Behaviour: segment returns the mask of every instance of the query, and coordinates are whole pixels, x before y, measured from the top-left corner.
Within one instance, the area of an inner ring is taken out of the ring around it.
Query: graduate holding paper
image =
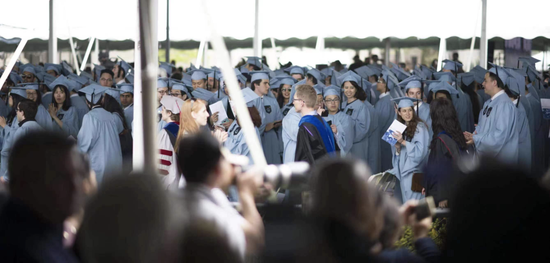
[[[407,97],[398,98],[391,100],[398,104],[397,120],[406,125],[407,127],[403,133],[397,131],[393,133],[396,143],[392,149],[393,173],[400,182],[398,187],[394,190],[397,198],[399,195],[399,187],[403,204],[404,202],[414,199],[417,200],[422,198],[422,193],[413,187],[413,177],[418,178],[413,174],[421,173],[429,152],[428,148],[430,144],[429,131],[424,121],[419,118],[414,109],[414,103],[415,99]],[[422,183],[421,181],[416,183]]]
[[[395,112],[394,103],[391,102],[392,96],[389,92],[393,89],[397,89],[399,88],[391,78],[388,72],[384,72],[380,77],[378,81],[376,89],[380,92],[379,101],[376,103],[375,108],[378,115],[378,125],[380,134],[378,135],[379,139],[385,132],[389,127],[395,118]],[[380,153],[381,162],[381,171],[385,171],[392,168],[392,151],[390,145],[382,142],[380,146],[381,155]]]

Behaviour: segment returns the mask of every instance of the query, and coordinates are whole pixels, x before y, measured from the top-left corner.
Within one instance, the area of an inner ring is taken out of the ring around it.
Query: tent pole
[[[56,65],[59,61],[57,54],[57,39],[55,27],[55,14],[54,16],[55,10],[54,1],[57,1],[55,0],[50,0],[49,3],[49,30],[48,51],[48,61],[51,63],[56,63]]]
[[[76,55],[74,43],[72,37],[69,32],[69,42],[71,49],[72,54],[74,61],[74,65],[77,73],[79,76],[80,72],[79,66],[78,64],[77,55]]]
[[[206,41],[205,40],[201,40],[198,50],[196,62],[195,64],[198,66],[202,65],[202,61],[204,49],[204,46]]]
[[[143,171],[148,174],[157,174],[157,163],[158,161],[156,139],[157,117],[156,85],[158,70],[158,19],[157,15],[158,5],[158,0],[139,0],[140,19],[139,23],[140,29],[141,49],[141,71],[142,99],[143,141],[139,142],[143,144],[143,155],[144,159],[143,166]]]
[[[446,47],[446,39],[445,37],[441,37],[440,40],[439,50],[438,59],[437,71],[440,71],[442,67],[442,61],[445,59],[446,55],[447,48]]]
[[[19,43],[18,46],[13,54],[10,59],[1,77],[0,78],[0,87],[2,87],[7,79],[15,64],[22,52],[28,40],[28,38],[27,37],[23,37]]]
[[[487,45],[488,45],[487,40],[487,0],[481,0],[482,2],[482,15],[481,28],[480,49],[480,66],[484,68],[487,68],[487,52],[488,54]]]
[[[81,71],[84,71],[89,56],[91,52],[92,47],[95,41],[95,38],[93,37],[91,37],[89,43],[83,60],[80,68]]]
[[[139,11],[139,6],[137,6],[137,13],[138,13],[135,33],[136,33],[134,45],[134,108],[133,133],[133,171],[143,171],[145,162],[144,149],[143,109],[143,105],[141,69],[141,50],[140,29],[139,24],[140,18]]]
[[[167,11],[166,20],[166,44],[165,59],[166,63],[170,63],[170,43],[169,26],[170,25],[169,14],[170,14],[169,9],[170,3],[169,5],[170,0],[167,0],[167,8],[166,13]]]
[[[262,58],[262,42],[259,33],[259,26],[260,28],[259,21],[259,0],[255,0],[255,18],[254,37],[253,46],[254,52],[254,56]]]

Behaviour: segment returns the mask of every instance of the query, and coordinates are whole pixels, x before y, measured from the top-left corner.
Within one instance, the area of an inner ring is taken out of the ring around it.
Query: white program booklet
[[[219,125],[224,122],[227,121],[228,117],[222,101],[219,101],[209,106],[210,110],[210,111],[213,115],[214,113],[218,112],[218,120],[215,124]]]
[[[396,144],[397,142],[397,140],[393,137],[393,133],[396,132],[404,133],[402,132],[408,127],[397,120],[394,120],[393,122],[388,129],[384,134],[382,138],[385,141],[392,145],[392,146]]]

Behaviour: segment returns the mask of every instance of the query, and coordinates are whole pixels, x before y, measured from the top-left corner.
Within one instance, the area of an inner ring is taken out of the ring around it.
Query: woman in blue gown
[[[52,94],[52,102],[49,106],[48,111],[52,119],[52,127],[55,132],[62,132],[66,136],[71,136],[76,139],[80,127],[78,127],[79,122],[78,119],[78,115],[75,108],[71,106],[70,94],[68,90],[68,86],[64,84],[59,84],[54,87]]]

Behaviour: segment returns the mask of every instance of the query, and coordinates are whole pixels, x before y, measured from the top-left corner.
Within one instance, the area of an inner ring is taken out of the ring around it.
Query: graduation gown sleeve
[[[181,175],[179,171],[176,158],[176,154],[173,147],[169,136],[166,130],[162,129],[157,136],[157,141],[159,149],[159,157],[160,159],[158,165],[159,173],[161,176],[161,180],[166,189],[177,189]]]
[[[58,111],[57,116],[62,122],[64,126],[60,127],[56,121],[52,119],[53,130],[61,132],[66,136],[71,136],[76,139],[78,135],[79,129],[79,125],[78,116],[76,111],[74,107],[70,107],[67,111],[62,110]]]
[[[284,147],[283,159],[283,163],[291,163],[295,161],[296,144],[298,133],[299,127],[299,123],[301,118],[300,114],[295,111],[294,108],[290,108],[287,114],[283,119],[283,130],[282,135]]]
[[[50,115],[47,111],[42,105],[38,105],[38,110],[35,118],[36,122],[46,130],[51,131],[53,130],[53,126],[52,119]]]
[[[311,124],[306,122],[299,127],[297,139],[297,143],[295,157],[296,162],[300,161],[304,161],[310,164],[314,164],[316,160],[322,157],[327,154],[327,152],[323,144],[322,138],[319,135],[315,126]]]

